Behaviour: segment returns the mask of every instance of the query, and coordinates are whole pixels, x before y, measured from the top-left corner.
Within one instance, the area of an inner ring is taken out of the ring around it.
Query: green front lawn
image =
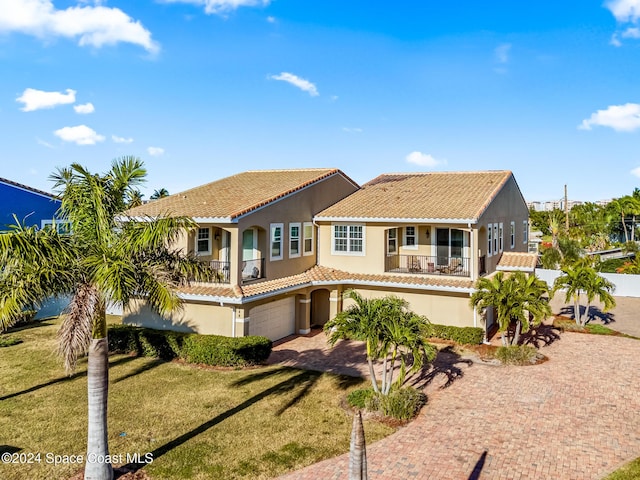
[[[117,355],[110,358],[109,442],[111,454],[126,460],[126,455],[152,453],[154,461],[143,468],[153,479],[270,478],[348,451],[352,418],[340,407],[346,391],[367,385],[362,380],[280,367],[264,367],[247,370],[221,370],[203,369],[179,363]],[[28,454],[34,462],[30,464],[0,464],[0,479],[32,479],[65,478],[81,470],[82,464],[51,465],[46,455],[84,455],[86,444],[86,361],[80,362],[76,375],[67,378],[55,354],[57,321],[50,321],[11,333],[23,343],[0,349],[0,451]],[[365,422],[365,432],[369,443],[392,433],[392,429],[376,422]],[[39,462],[32,456],[40,452]]]
[[[640,479],[640,458],[638,458],[606,477],[604,480],[636,480]]]

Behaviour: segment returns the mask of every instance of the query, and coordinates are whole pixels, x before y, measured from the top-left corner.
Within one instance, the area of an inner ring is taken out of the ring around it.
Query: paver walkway
[[[369,478],[375,480],[398,479],[444,479],[448,480],[509,479],[597,480],[640,454],[640,340],[571,333],[564,333],[561,338],[541,350],[550,360],[534,367],[508,367],[461,363],[454,365],[453,382],[447,389],[436,388],[448,378],[443,371],[426,390],[430,400],[417,419],[391,436],[369,446],[367,450]],[[336,357],[326,351],[324,334],[310,338],[300,337],[274,348],[274,360],[311,368],[325,366],[324,370],[354,374],[363,370],[361,345],[349,342]],[[299,480],[348,479],[348,454],[310,466],[281,478]],[[346,366],[340,366],[345,358],[350,359]]]

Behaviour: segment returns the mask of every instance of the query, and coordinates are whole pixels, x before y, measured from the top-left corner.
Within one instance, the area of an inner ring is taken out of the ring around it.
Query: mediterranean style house
[[[344,308],[343,291],[354,288],[367,298],[392,294],[407,299],[412,310],[429,318],[433,323],[490,328],[494,319],[482,316],[468,304],[477,278],[501,270],[534,271],[536,256],[527,253],[528,209],[511,171],[412,173],[384,174],[360,187],[338,169],[257,170],[242,173],[134,208],[126,213],[134,220],[163,215],[191,216],[199,225],[196,231],[184,235],[177,246],[202,258],[216,273],[215,283],[196,283],[181,290],[185,309],[166,319],[150,311],[142,298],[124,313],[124,322],[143,326],[231,336],[263,335],[276,340],[295,333],[307,334],[313,325],[322,325]]]

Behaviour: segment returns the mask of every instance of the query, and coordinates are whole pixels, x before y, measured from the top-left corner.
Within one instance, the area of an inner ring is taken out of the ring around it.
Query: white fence
[[[611,273],[600,273],[600,275],[615,285],[614,296],[629,297],[640,297],[640,275],[619,274]],[[556,278],[562,274],[561,270],[537,269],[535,271],[537,277],[547,282],[550,287],[552,286]]]

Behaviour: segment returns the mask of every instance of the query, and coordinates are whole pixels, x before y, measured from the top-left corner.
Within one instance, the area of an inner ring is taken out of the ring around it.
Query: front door
[[[448,266],[449,262],[449,228],[445,229],[438,228],[436,231],[436,243],[437,265],[440,266]]]

